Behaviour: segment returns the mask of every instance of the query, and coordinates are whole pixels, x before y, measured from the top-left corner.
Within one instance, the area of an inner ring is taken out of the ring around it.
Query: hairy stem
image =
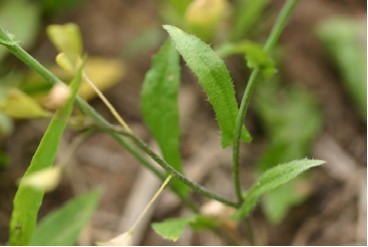
[[[256,84],[257,77],[259,76],[260,70],[256,69],[252,71],[250,76],[242,98],[239,110],[236,121],[234,136],[233,142],[232,169],[233,180],[237,197],[239,202],[243,200],[242,196],[240,180],[239,171],[239,157],[240,141],[242,125],[243,125],[248,107]],[[275,45],[281,34],[281,33],[285,26],[291,13],[298,1],[299,0],[288,0],[281,11],[277,20],[263,48],[265,52],[269,53]]]
[[[99,114],[85,101],[78,96],[76,99],[76,105],[87,115],[93,118],[97,125],[104,129],[107,129],[109,134],[120,144],[130,152],[146,167],[161,179],[164,178],[163,174],[155,167],[133,146],[114,130],[114,126],[112,125]],[[237,207],[238,204],[230,201],[206,189],[200,185],[193,182],[188,179],[180,173],[176,171],[173,167],[166,162],[158,155],[148,148],[146,144],[141,141],[138,137],[129,132],[124,132],[125,136],[128,136],[142,151],[146,152],[149,156],[174,177],[194,190],[203,195],[222,202],[233,207]],[[58,78],[29,54],[0,27],[0,43],[8,48],[8,50],[21,60],[29,67],[37,72],[49,83],[54,84],[62,81]],[[172,187],[173,191],[178,195],[185,204],[189,206],[192,210],[197,211],[196,206],[188,199],[182,196],[175,187]]]

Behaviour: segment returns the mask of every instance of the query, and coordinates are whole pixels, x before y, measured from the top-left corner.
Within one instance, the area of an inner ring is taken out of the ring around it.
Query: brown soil
[[[261,245],[366,245],[366,123],[360,120],[342,84],[338,73],[331,63],[320,43],[312,33],[316,25],[329,17],[342,15],[362,19],[366,19],[366,0],[325,0],[313,1],[301,0],[280,40],[285,50],[285,55],[280,70],[286,82],[302,84],[317,96],[324,114],[325,122],[323,130],[313,148],[312,156],[326,160],[335,158],[350,162],[348,168],[343,167],[341,171],[332,162],[315,172],[311,184],[312,194],[306,202],[293,208],[281,224],[271,226],[258,208],[250,219],[253,226],[255,243]],[[139,163],[106,134],[98,133],[88,138],[77,150],[73,158],[76,165],[58,189],[46,195],[39,217],[60,205],[75,194],[83,192],[98,185],[103,185],[105,190],[100,206],[78,243],[90,245],[98,241],[105,240],[124,230],[125,208],[131,197],[133,188],[146,185],[137,184],[142,173]],[[219,146],[218,130],[210,107],[191,73],[184,69],[182,91],[180,97],[181,102],[183,134],[182,146],[183,162],[190,177],[225,196],[234,197],[229,164],[231,157],[229,150],[221,150]],[[153,1],[91,0],[57,18],[53,23],[75,22],[80,26],[88,53],[92,55],[102,55],[112,57],[123,57],[124,46],[147,29],[160,25]],[[21,177],[30,161],[48,122],[44,120],[17,122],[15,133],[1,141],[1,147],[10,155],[11,164],[0,172],[0,243],[6,244],[8,236],[8,227],[17,178]],[[126,74],[123,81],[104,93],[138,135],[153,147],[152,138],[142,122],[139,106],[139,92],[145,73],[150,67],[151,57],[158,47],[154,47],[125,60]],[[262,133],[257,127],[257,120],[251,108],[246,124],[254,135],[254,145],[243,145],[242,151],[242,176],[246,188],[256,176],[253,170],[257,155],[262,152],[264,144]],[[195,233],[187,232],[177,245],[208,245],[247,244],[241,230],[229,239],[220,237],[211,232]],[[152,214],[152,221],[189,213],[166,191]],[[51,46],[43,33],[33,53],[43,61],[53,61]],[[146,224],[138,244],[151,245],[171,245],[172,243],[162,240]],[[229,65],[236,81],[245,81],[246,73],[237,59],[229,59]],[[91,102],[92,106],[109,120],[115,122],[103,104],[96,99]],[[77,134],[69,129],[63,139],[59,156]],[[269,9],[279,10],[284,1],[273,1]],[[152,182],[149,186],[158,186],[158,182]]]

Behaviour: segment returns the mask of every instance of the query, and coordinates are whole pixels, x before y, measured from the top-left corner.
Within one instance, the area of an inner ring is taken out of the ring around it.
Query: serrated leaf
[[[173,241],[177,241],[183,233],[185,229],[185,227],[189,225],[188,224],[194,220],[194,216],[190,216],[188,217],[178,218],[166,220],[164,222],[158,223],[153,223],[152,226],[153,230],[159,235],[165,239]]]
[[[57,152],[59,143],[72,111],[73,105],[77,92],[78,87],[81,79],[82,68],[81,66],[71,84],[72,95],[64,106],[58,110],[52,119],[33,157],[30,165],[25,173],[24,177],[28,176],[38,171],[52,166]],[[37,217],[39,208],[41,205],[44,193],[43,191],[35,190],[23,185],[21,182],[16,193],[13,203],[13,208],[10,225],[10,234],[9,239],[11,245],[28,245],[36,224]]]
[[[10,117],[15,118],[24,118],[22,119],[31,118],[38,118],[49,117],[50,113],[45,110],[34,100],[32,98],[21,91],[15,88],[8,90],[6,97],[2,103],[0,103],[0,111]]]
[[[180,76],[179,57],[171,41],[170,40],[165,43],[157,54],[153,59],[152,66],[145,78],[141,95],[141,105],[144,121],[149,128],[156,140],[159,146],[165,160],[177,170],[182,172],[180,152],[180,130],[179,121],[178,98],[178,94],[180,83]],[[184,194],[188,191],[186,186],[176,181],[172,181],[178,185],[176,185]]]
[[[242,205],[234,215],[234,218],[241,219],[247,217],[248,215],[255,206],[258,199],[264,194],[290,181],[296,177],[303,172],[313,167],[319,166],[325,163],[325,161],[317,160],[312,160],[305,159],[299,160],[292,161],[288,163],[279,165],[270,169],[261,175],[257,181],[249,190],[244,196]]]
[[[30,245],[37,246],[70,246],[75,244],[81,231],[86,224],[96,208],[101,195],[101,189],[96,189],[85,194],[72,199],[64,204],[63,206],[53,211],[43,218],[35,230],[30,241]]]
[[[235,124],[238,111],[238,106],[236,100],[234,87],[229,73],[224,63],[210,47],[196,37],[188,34],[173,26],[164,25],[164,27],[174,41],[176,48],[186,62],[189,68],[195,73],[199,80],[199,83],[207,94],[209,101],[214,109],[219,126],[221,130],[222,140],[222,147],[230,146],[233,140]],[[243,127],[241,136],[243,141],[251,142],[251,137],[248,131]]]

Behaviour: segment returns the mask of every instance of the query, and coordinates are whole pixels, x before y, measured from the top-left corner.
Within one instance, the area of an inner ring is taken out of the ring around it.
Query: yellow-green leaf
[[[65,55],[74,66],[75,69],[82,52],[82,43],[80,31],[77,25],[73,23],[69,23],[64,25],[50,25],[47,29],[47,33],[50,39],[60,53],[64,53]]]
[[[19,90],[14,88],[9,90],[5,99],[0,105],[0,111],[9,116],[15,118],[32,118],[47,117],[51,114],[45,110],[34,100],[29,96]]]

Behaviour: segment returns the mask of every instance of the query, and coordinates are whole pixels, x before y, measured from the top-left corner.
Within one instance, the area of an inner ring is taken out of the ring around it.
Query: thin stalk
[[[186,185],[191,188],[195,191],[207,197],[214,199],[232,207],[236,208],[240,205],[238,203],[231,201],[211,191],[196,183],[191,181],[179,172],[148,147],[144,142],[134,135],[130,133],[125,131],[121,131],[121,134],[130,138],[139,148],[146,153],[158,164],[168,172],[175,178]]]
[[[180,181],[186,184],[194,190],[203,195],[222,202],[230,206],[235,207],[239,204],[230,201],[214,193],[209,191],[200,185],[189,180],[184,176],[178,172],[144,144],[140,139],[130,133],[126,132],[126,136],[130,137],[139,148],[150,156],[162,167]],[[145,157],[126,141],[125,141],[123,137],[116,132],[112,131],[115,128],[98,113],[85,101],[78,96],[76,99],[76,105],[87,115],[93,118],[99,126],[105,129],[110,129],[111,131],[107,131],[109,134],[130,152],[149,169],[160,178],[162,178],[161,173],[145,159]],[[29,67],[38,72],[48,83],[54,84],[62,81],[58,78],[29,54],[15,41],[8,36],[4,30],[0,27],[0,43],[8,48],[8,50],[21,60]],[[196,206],[192,203],[189,203],[188,199],[184,200],[184,198],[175,187],[172,187],[174,192],[187,204],[192,206],[190,208],[197,212]]]
[[[244,122],[246,114],[250,101],[252,95],[255,87],[255,82],[260,72],[259,68],[252,71],[250,76],[242,98],[239,110],[236,121],[234,136],[233,140],[232,171],[233,179],[236,193],[239,203],[241,203],[243,199],[242,196],[240,180],[239,171],[239,159],[240,139],[242,126]],[[297,4],[298,0],[288,0],[281,11],[277,20],[263,48],[265,52],[269,53],[272,49],[276,43],[280,36],[285,26],[292,11]]]

